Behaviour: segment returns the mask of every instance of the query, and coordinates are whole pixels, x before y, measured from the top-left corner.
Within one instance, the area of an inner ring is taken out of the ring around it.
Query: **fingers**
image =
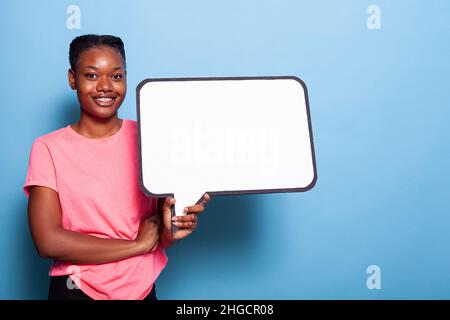
[[[166,197],[165,201],[164,202],[163,208],[163,212],[170,212],[170,208],[174,205],[176,201],[175,199],[170,197]]]
[[[203,205],[204,205],[210,201],[211,197],[209,194],[205,193],[201,202]]]
[[[189,213],[193,213],[197,214],[200,213],[204,211],[204,205],[202,203],[184,208],[184,213],[189,214]]]
[[[179,228],[184,228],[195,229],[197,225],[198,219],[196,215],[197,214],[188,214],[184,216],[175,216],[172,218],[173,224]]]
[[[195,214],[202,213],[205,209],[205,205],[210,201],[211,197],[206,193],[205,193],[202,200],[199,204],[192,206],[191,206],[184,208],[184,213],[197,213]]]
[[[148,218],[147,219],[148,222],[158,224],[156,225],[160,226],[161,220],[160,216],[156,214],[153,215]]]
[[[179,229],[176,233],[175,239],[180,239],[185,237],[193,232],[197,228],[198,222],[197,215],[205,210],[205,205],[209,202],[211,198],[209,194],[205,193],[201,202],[195,205],[184,208],[185,215],[179,216],[174,216],[171,219],[169,215],[170,211],[170,207],[175,204],[175,199],[171,198],[166,198],[164,204],[163,208],[164,216],[164,224],[168,229],[170,226],[170,218],[173,224]]]
[[[153,215],[147,218],[149,220],[147,221],[154,222],[159,222],[160,218],[160,216],[156,214]]]

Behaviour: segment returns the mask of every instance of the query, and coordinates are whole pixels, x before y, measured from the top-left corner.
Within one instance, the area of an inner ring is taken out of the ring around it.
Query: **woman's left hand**
[[[171,217],[171,208],[175,203],[175,199],[169,197],[165,199],[163,210],[164,233],[169,237],[171,241],[175,240],[179,240],[186,237],[192,233],[196,228],[198,224],[198,219],[197,215],[203,212],[205,208],[206,203],[210,200],[210,196],[206,193],[205,194],[202,201],[198,204],[191,206],[185,208],[185,215],[181,216],[177,216]],[[171,233],[172,223],[179,229],[173,234]]]

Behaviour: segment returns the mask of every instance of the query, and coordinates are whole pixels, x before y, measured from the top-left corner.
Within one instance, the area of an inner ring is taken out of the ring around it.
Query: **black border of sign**
[[[137,126],[138,124],[138,143],[139,165],[139,181],[141,188],[146,195],[160,198],[163,197],[172,197],[175,195],[170,193],[166,194],[155,194],[146,189],[143,183],[142,170],[141,137],[140,107],[140,89],[146,84],[150,82],[188,81],[241,80],[274,80],[289,79],[294,80],[300,83],[304,90],[305,96],[309,131],[313,165],[314,177],[311,183],[307,186],[303,188],[268,189],[251,190],[221,191],[212,192],[204,190],[204,193],[207,193],[212,196],[215,195],[234,195],[257,194],[283,193],[292,192],[304,192],[310,190],[315,186],[317,179],[317,172],[311,120],[308,93],[306,85],[301,79],[295,76],[251,76],[247,77],[203,77],[181,78],[148,78],[142,81],[137,85],[136,90]],[[197,204],[202,200],[203,195],[196,203]]]

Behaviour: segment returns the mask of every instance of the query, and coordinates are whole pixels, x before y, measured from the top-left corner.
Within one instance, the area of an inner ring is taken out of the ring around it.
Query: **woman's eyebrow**
[[[124,68],[121,66],[117,66],[113,68],[114,71]],[[90,69],[98,70],[98,68],[94,66],[87,66],[87,68],[92,68]]]

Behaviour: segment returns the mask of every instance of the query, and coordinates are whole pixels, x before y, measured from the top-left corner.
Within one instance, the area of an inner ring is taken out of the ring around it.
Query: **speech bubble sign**
[[[140,180],[142,190],[148,195],[161,197],[174,196],[177,201],[175,205],[176,215],[182,215],[184,207],[199,203],[205,192],[213,196],[220,195],[295,192],[307,191],[314,186],[317,177],[307,89],[303,81],[296,77],[280,77],[196,78],[168,78],[146,79],[137,86],[137,110],[139,134]]]

